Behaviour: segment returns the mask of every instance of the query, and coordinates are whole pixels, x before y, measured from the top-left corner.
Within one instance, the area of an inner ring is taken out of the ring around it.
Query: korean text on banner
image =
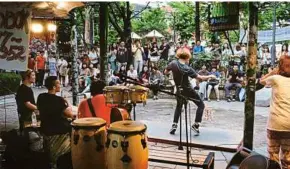
[[[29,46],[29,33],[31,18],[31,13],[29,9],[19,8],[6,8],[0,7],[0,69],[9,70],[14,70],[23,71],[27,70],[27,65]]]

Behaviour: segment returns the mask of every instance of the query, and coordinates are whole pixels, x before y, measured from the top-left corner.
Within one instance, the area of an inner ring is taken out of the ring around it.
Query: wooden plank
[[[172,150],[172,146],[169,146],[165,144],[154,144],[156,145],[149,144],[148,149],[149,147],[149,161],[161,163],[180,165],[187,166],[186,151],[184,150]],[[197,151],[198,152],[191,151],[190,157],[190,166],[202,168],[208,168],[212,167],[211,164],[213,164],[214,158],[214,153],[204,153]]]
[[[165,155],[152,154],[148,156],[150,157],[148,158],[161,158],[166,159],[170,161],[175,161],[179,160],[181,161],[185,161],[186,164],[186,157],[185,153],[184,156],[179,156]],[[193,163],[203,164],[206,158],[207,157],[199,157],[191,156],[190,161],[191,159],[192,164]],[[173,157],[175,158],[172,158]]]
[[[212,150],[222,151],[227,152],[232,152],[230,153],[236,152],[237,147],[232,148],[228,147],[214,146],[203,145],[194,143],[189,143],[189,147],[200,148]],[[150,142],[154,142],[166,144],[174,145],[178,146],[179,145],[179,141],[169,140],[159,138],[155,138],[149,137],[148,140]],[[182,142],[182,146],[186,146],[186,143],[184,142]]]

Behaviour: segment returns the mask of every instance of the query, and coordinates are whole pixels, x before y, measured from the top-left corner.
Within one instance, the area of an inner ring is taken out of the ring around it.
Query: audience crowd
[[[114,43],[110,45],[108,51],[107,70],[107,77],[109,85],[129,85],[119,78],[120,74],[125,75],[146,84],[162,84],[166,86],[171,86],[176,91],[171,75],[167,77],[163,75],[163,68],[160,63],[168,63],[175,58],[175,54],[176,50],[182,47],[189,49],[192,53],[191,64],[200,75],[208,75],[212,74],[217,77],[215,80],[211,79],[207,81],[199,81],[191,80],[191,85],[196,89],[203,100],[211,101],[212,94],[212,90],[214,90],[216,100],[220,101],[220,91],[224,90],[226,98],[228,102],[236,100],[243,101],[244,96],[245,76],[245,69],[247,53],[246,48],[246,44],[237,44],[232,47],[227,43],[220,44],[216,42],[214,43],[207,42],[202,45],[201,40],[188,46],[188,40],[181,41],[176,44],[173,42],[168,42],[163,38],[160,43],[155,42],[142,44],[140,41],[135,41],[132,45],[131,49],[132,61],[128,66],[130,58],[128,49],[125,45],[125,42]],[[33,53],[29,56],[28,67],[36,72],[36,80],[35,87],[42,88],[45,76],[57,76],[62,86],[67,86],[71,84],[72,77],[71,74],[71,62],[69,58],[60,57],[57,60],[55,52],[50,52],[46,58],[43,51]],[[79,76],[78,77],[79,89],[80,93],[89,92],[92,79],[100,79],[100,50],[98,46],[94,46],[87,51],[83,51],[77,59]],[[258,71],[257,76],[260,77],[267,73],[271,65],[271,55],[268,45],[262,45],[258,50]],[[281,55],[289,55],[288,44],[284,44],[281,51],[277,52],[276,61],[278,61]],[[207,55],[212,57],[206,62],[210,64],[203,64],[198,67],[195,64],[202,59],[203,55]],[[154,92],[154,99],[158,99],[157,95],[157,91]]]

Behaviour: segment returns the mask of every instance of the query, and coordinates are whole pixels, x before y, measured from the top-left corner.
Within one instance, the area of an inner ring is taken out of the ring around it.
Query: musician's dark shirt
[[[30,109],[26,107],[25,103],[28,102],[29,102],[34,105],[35,105],[35,101],[33,92],[31,88],[23,84],[18,88],[16,96],[17,109],[20,116],[22,120],[27,121],[31,121],[31,117],[33,110]]]
[[[176,85],[177,86],[181,86],[185,88],[191,88],[190,81],[189,82],[189,77],[194,78],[198,77],[197,76],[197,74],[192,67],[188,66],[187,64],[183,64],[181,63],[177,60],[173,60],[167,67],[166,69],[173,72],[173,78]]]
[[[38,95],[37,106],[38,108],[40,113],[41,125],[41,129],[44,134],[48,136],[52,135],[65,134],[69,132],[70,132],[70,124],[66,117],[64,117],[64,112],[65,110],[68,106],[67,102],[61,97],[57,96],[53,94],[45,93]]]

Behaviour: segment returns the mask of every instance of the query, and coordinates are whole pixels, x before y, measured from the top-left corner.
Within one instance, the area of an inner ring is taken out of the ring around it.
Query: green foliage
[[[155,9],[148,9],[141,13],[141,18],[137,18],[133,20],[132,21],[132,30],[137,33],[141,35],[143,34],[143,35],[153,30],[156,30],[162,34],[166,34],[167,25],[166,20],[166,14],[162,9],[158,8],[153,8]]]
[[[196,70],[200,70],[203,65],[206,65],[207,68],[211,67],[211,62],[214,57],[213,56],[211,53],[200,53],[196,55],[192,55],[194,56],[190,59],[190,65]]]
[[[71,28],[72,30],[71,23],[68,21],[59,21],[61,22],[57,22],[57,44],[58,52],[61,53],[69,53],[71,51],[71,47],[70,43],[68,43],[71,39]]]
[[[16,93],[17,90],[20,84],[21,80],[21,76],[17,74],[13,73],[0,73],[0,86],[1,84],[0,92],[0,96],[6,95],[14,93]]]
[[[261,3],[261,5],[259,15],[258,17],[259,21],[259,29],[262,30],[272,29],[273,24],[274,6],[276,3],[276,17],[278,25],[281,26],[286,26],[284,25],[283,25],[283,21],[289,21],[290,17],[290,3],[288,2],[264,2],[266,3]]]
[[[170,2],[169,5],[175,10],[173,14],[175,17],[175,23],[173,23],[173,19],[172,18],[171,27],[173,27],[180,35],[181,39],[188,39],[192,37],[192,33],[195,32],[195,23],[194,19],[195,15],[195,11],[194,4],[191,2]]]

